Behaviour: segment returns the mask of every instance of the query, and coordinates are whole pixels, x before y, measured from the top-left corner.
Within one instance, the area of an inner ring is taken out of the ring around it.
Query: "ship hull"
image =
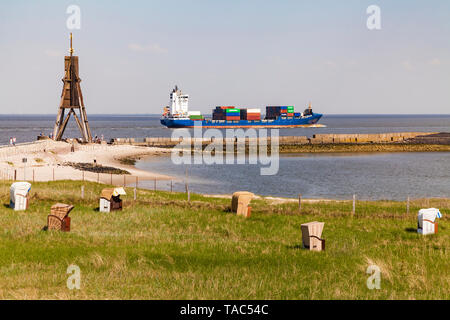
[[[274,120],[238,120],[234,121],[218,120],[192,120],[188,119],[166,118],[161,118],[161,124],[170,128],[191,128],[201,123],[202,128],[227,128],[231,129],[236,128],[285,128],[306,127],[314,125],[319,121],[323,114],[317,114],[315,113],[310,116],[301,118],[283,119],[279,118]]]

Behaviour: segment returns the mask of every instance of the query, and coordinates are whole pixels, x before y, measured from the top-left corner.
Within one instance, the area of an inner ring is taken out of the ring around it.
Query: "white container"
[[[201,115],[201,112],[199,111],[188,111],[188,114],[189,116],[194,115]]]
[[[436,219],[442,217],[441,213],[440,213],[439,209],[434,208],[431,208],[427,209],[423,209],[419,210],[418,217],[418,228],[417,232],[420,234],[424,235],[431,234],[435,234],[437,231],[437,224]]]
[[[10,190],[10,207],[17,211],[20,210],[26,210],[28,207],[28,194],[31,188],[31,184],[27,182],[16,182],[11,185]]]
[[[247,113],[261,113],[261,109],[259,108],[254,108],[250,109],[247,109]]]

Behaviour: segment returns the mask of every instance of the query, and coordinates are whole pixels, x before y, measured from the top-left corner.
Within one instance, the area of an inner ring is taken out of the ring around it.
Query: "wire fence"
[[[154,178],[148,179],[141,179],[137,176],[126,174],[121,174],[101,173],[78,170],[74,172],[73,169],[63,166],[50,166],[36,170],[32,167],[14,168],[0,170],[0,179],[6,181],[26,181],[30,182],[43,181],[51,181],[72,180],[96,182],[108,185],[141,188],[157,191],[182,192],[186,193],[187,199],[190,200],[191,188],[189,184],[189,178],[183,179]],[[365,198],[356,194],[345,199],[336,200],[320,199],[305,199],[302,195],[298,195],[298,213],[306,213],[313,214],[325,210],[339,215],[362,216],[368,215],[373,216],[389,216],[402,214],[409,216],[414,213],[423,208],[437,208],[444,211],[450,211],[450,198],[444,197],[425,197],[421,198],[407,197],[403,200],[384,200]],[[286,210],[292,211],[292,204],[297,200],[291,199]]]
[[[386,200],[361,198],[356,194],[345,199],[338,200],[318,199],[303,199],[300,194],[298,198],[298,212],[314,214],[325,210],[333,214],[349,216],[369,216],[373,217],[380,216],[380,217],[403,216],[408,217],[414,214],[417,214],[420,209],[427,208],[437,208],[443,211],[450,211],[450,198],[444,197],[407,197],[403,200]]]

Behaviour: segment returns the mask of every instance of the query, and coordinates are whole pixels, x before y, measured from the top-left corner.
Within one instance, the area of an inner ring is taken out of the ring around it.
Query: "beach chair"
[[[251,210],[249,206],[250,203],[254,196],[254,194],[249,192],[244,191],[241,191],[233,193],[231,206],[232,212],[234,212],[238,215],[243,215],[241,216],[249,217]]]
[[[120,195],[126,195],[124,188],[120,187],[116,188],[106,188],[102,190],[100,198],[99,209],[100,212],[108,212],[116,210],[122,210],[123,206],[122,201],[122,199],[120,199]]]
[[[47,218],[47,230],[58,230],[66,232],[70,231],[70,223],[71,219],[68,216],[71,211],[74,207],[73,205],[58,203],[51,207],[51,214]]]
[[[31,188],[31,184],[27,182],[16,182],[11,185],[10,190],[10,202],[9,206],[15,210],[15,211],[28,209],[29,201],[29,192]]]
[[[303,247],[312,251],[320,251],[325,250],[325,240],[321,238],[323,229],[325,224],[322,222],[313,221],[313,222],[306,223],[301,225]]]
[[[417,231],[418,233],[423,235],[432,234],[436,234],[438,231],[438,224],[436,220],[437,218],[441,218],[442,216],[439,210],[435,208],[431,208],[427,209],[423,209],[419,210],[418,217],[418,227]]]

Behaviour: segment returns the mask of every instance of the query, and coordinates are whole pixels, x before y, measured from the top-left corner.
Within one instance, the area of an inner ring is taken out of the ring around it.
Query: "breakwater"
[[[437,134],[435,133],[413,132],[403,132],[399,133],[365,134],[316,134],[310,137],[304,136],[279,136],[279,145],[311,145],[334,144],[379,144],[402,143],[427,143],[424,141],[429,141],[433,143],[444,144],[450,144],[450,138],[444,139],[428,139],[426,138]],[[117,138],[111,139],[111,144],[125,144],[145,146],[164,147],[173,147],[181,142],[184,138],[178,138],[174,139],[169,137],[149,137],[147,138]],[[232,138],[191,138],[191,144],[196,143],[209,144],[218,139],[222,139],[222,144],[231,143],[237,143],[239,138],[234,137]],[[257,140],[261,138],[245,137],[246,144],[255,139]],[[262,138],[267,139],[270,144],[271,138]]]

